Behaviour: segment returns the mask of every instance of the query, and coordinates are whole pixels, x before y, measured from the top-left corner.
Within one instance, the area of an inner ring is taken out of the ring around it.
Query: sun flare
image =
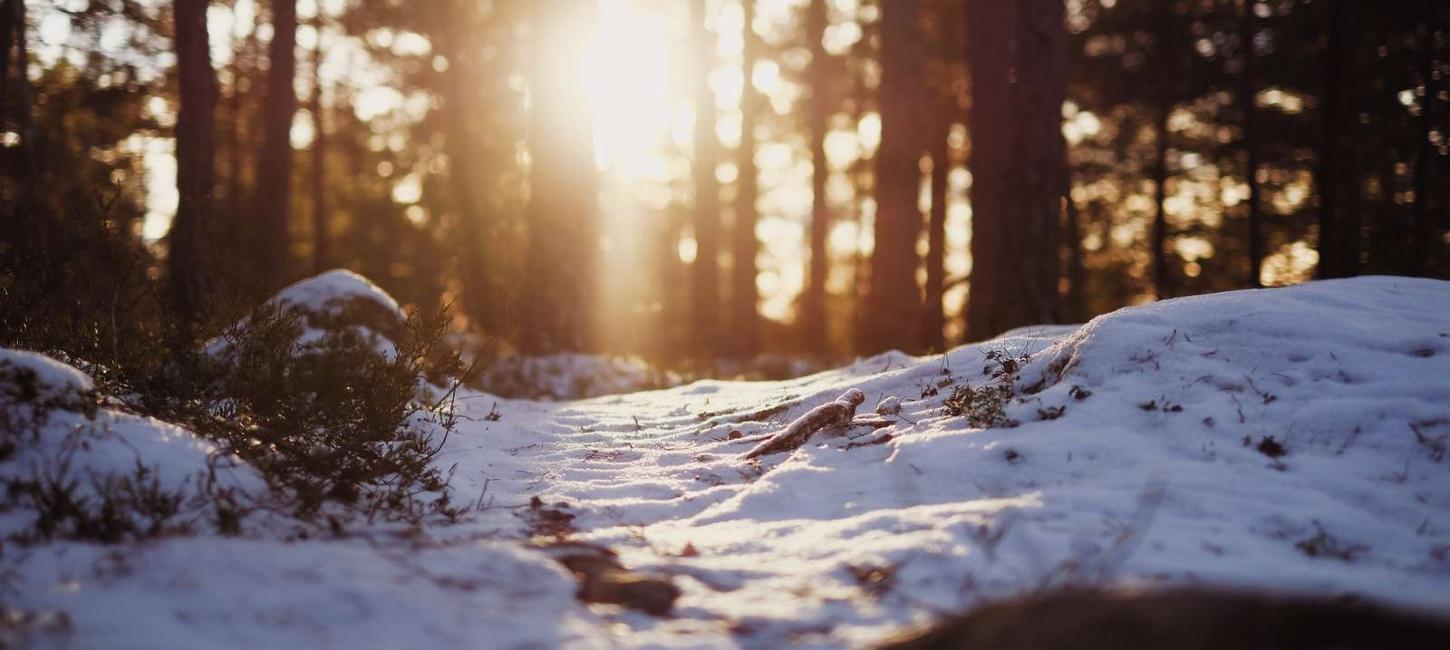
[[[601,168],[625,178],[663,179],[666,175],[667,158],[663,155],[671,135],[673,95],[672,73],[673,49],[669,40],[671,14],[659,4],[634,0],[599,0],[596,24],[585,49],[581,73],[585,84],[588,115],[595,127],[596,158]]]

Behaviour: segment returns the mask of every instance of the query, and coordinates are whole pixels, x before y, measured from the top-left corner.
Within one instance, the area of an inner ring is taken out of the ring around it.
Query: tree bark
[[[759,353],[759,292],[756,284],[759,243],[756,235],[758,187],[758,170],[755,164],[756,141],[755,130],[764,100],[753,86],[752,73],[759,56],[760,44],[753,28],[755,0],[741,0],[744,11],[742,64],[743,80],[741,104],[742,124],[738,155],[739,180],[733,229],[732,305],[731,352],[738,358],[750,358]]]
[[[919,167],[924,141],[920,130],[926,121],[926,94],[923,82],[924,66],[920,29],[920,6],[918,0],[899,0],[881,5],[881,82],[877,96],[881,121],[881,141],[874,160],[876,209],[866,319],[861,353],[870,354],[892,349],[915,351],[920,341],[915,330],[920,321],[921,298],[916,276],[920,261],[916,246],[924,222],[917,204],[921,175]]]
[[[969,1],[968,34],[973,104],[968,120],[972,139],[973,204],[972,275],[967,313],[967,339],[981,340],[1016,327],[1054,322],[1058,316],[1058,283],[1060,275],[1061,201],[1066,185],[1064,145],[1061,132],[1061,109],[1065,96],[1066,31],[1064,25],[1064,4],[1059,0],[973,0]]]
[[[692,166],[695,197],[693,219],[696,256],[692,266],[692,290],[691,311],[692,334],[699,356],[709,359],[719,352],[720,286],[719,276],[720,220],[719,184],[716,175],[719,146],[715,131],[715,98],[708,82],[714,59],[715,39],[705,25],[706,0],[692,0],[691,9],[693,39],[695,46],[694,75],[695,115]]]
[[[271,21],[273,30],[269,50],[264,107],[262,113],[263,142],[257,164],[256,215],[261,222],[262,235],[260,243],[259,262],[260,271],[266,276],[266,291],[271,291],[281,287],[291,277],[289,225],[291,202],[293,155],[290,134],[297,103],[294,80],[296,70],[295,43],[297,24],[295,0],[273,0]]]
[[[1248,285],[1252,287],[1262,287],[1261,275],[1264,252],[1263,231],[1258,171],[1260,166],[1256,124],[1257,118],[1256,96],[1257,86],[1255,78],[1256,58],[1255,35],[1257,30],[1253,8],[1255,1],[1245,0],[1243,4],[1240,39],[1243,50],[1243,67],[1240,77],[1239,99],[1242,124],[1242,145],[1245,151],[1245,181],[1250,189],[1246,208],[1248,233],[1249,267]]]
[[[178,321],[182,324],[184,336],[189,337],[193,326],[203,312],[202,231],[212,219],[215,153],[214,115],[217,98],[217,82],[211,65],[206,16],[208,0],[175,0],[173,6],[175,29],[174,44],[178,61],[179,103],[176,126],[176,144],[178,207],[168,235],[168,263],[170,299]]]
[[[806,265],[806,282],[801,302],[800,331],[803,349],[818,354],[826,352],[827,336],[825,319],[826,285],[828,266],[827,241],[831,218],[827,203],[826,186],[830,172],[824,149],[824,141],[829,129],[828,76],[825,63],[827,54],[822,41],[827,24],[826,0],[811,0],[806,10],[805,31],[811,56],[807,74],[810,89],[806,107],[807,127],[812,165],[812,203],[808,237],[809,243]]]
[[[323,60],[322,33],[324,25],[323,10],[319,2],[313,21],[316,41],[312,55],[312,70],[313,84],[310,97],[309,106],[314,128],[314,134],[311,149],[311,166],[310,173],[313,225],[313,272],[317,275],[328,270],[330,266],[328,205],[325,197],[327,136],[322,100],[323,83],[320,75]]]

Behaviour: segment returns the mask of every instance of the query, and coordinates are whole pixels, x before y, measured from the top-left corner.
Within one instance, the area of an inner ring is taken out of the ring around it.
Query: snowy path
[[[1276,290],[1222,294],[1123,310],[1077,328],[1038,328],[928,359],[889,354],[799,380],[754,383],[702,382],[673,389],[566,403],[508,401],[473,393],[462,400],[467,421],[437,460],[452,469],[458,497],[480,506],[470,522],[415,534],[378,533],[345,541],[172,540],[127,552],[123,570],[107,571],[109,550],[77,545],[46,546],[28,566],[29,603],[68,609],[80,640],[155,646],[156,634],[186,645],[246,645],[551,647],[556,646],[860,646],[986,599],[1068,584],[1216,584],[1323,594],[1349,593],[1450,614],[1450,283],[1396,278],[1367,278]],[[573,601],[573,580],[542,553],[522,546],[534,496],[572,515],[577,539],[611,547],[628,568],[671,575],[683,592],[669,619]],[[862,421],[882,397],[897,396],[904,407],[889,428],[820,432],[800,449],[748,462],[743,453],[799,415],[851,388],[866,392]],[[943,402],[958,385],[989,386],[993,350],[1031,358],[1020,368],[1019,393],[1001,415],[1019,426],[981,429],[943,413]],[[860,444],[883,432],[892,438],[881,444]]]
[[[1442,459],[1445,436],[1450,433],[1450,293],[1443,282],[1371,279],[1342,284],[1191,299],[1120,312],[1071,335],[1060,328],[1013,336],[927,360],[890,355],[800,380],[765,383],[704,382],[676,389],[556,405],[504,403],[502,420],[478,428],[478,438],[499,440],[500,446],[453,454],[464,495],[485,476],[498,502],[521,503],[533,494],[569,504],[582,538],[615,548],[629,567],[675,574],[684,591],[675,621],[645,622],[631,614],[632,641],[662,642],[734,632],[733,642],[769,646],[784,640],[854,645],[880,639],[882,629],[916,622],[989,598],[1044,586],[1095,582],[1235,584],[1324,593],[1353,592],[1423,607],[1450,602],[1450,463]],[[752,464],[741,457],[763,435],[852,386],[867,391],[867,410],[885,395],[899,396],[906,404],[889,444],[848,448],[850,438],[817,437],[803,449]],[[1044,372],[1056,383],[1008,410],[1018,428],[973,429],[941,414],[941,402],[957,382],[981,383],[990,350],[1038,353],[1022,372],[1025,384]]]

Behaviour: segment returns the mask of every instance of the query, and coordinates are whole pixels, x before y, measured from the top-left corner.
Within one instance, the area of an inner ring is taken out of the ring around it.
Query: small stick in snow
[[[745,458],[751,459],[770,454],[792,450],[801,446],[816,432],[824,428],[848,425],[854,417],[856,410],[865,400],[864,392],[854,388],[847,391],[834,401],[815,407],[789,424],[784,430],[761,443],[745,454]]]

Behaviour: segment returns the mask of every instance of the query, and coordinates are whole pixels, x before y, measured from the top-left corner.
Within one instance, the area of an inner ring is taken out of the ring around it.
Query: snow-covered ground
[[[344,539],[297,541],[199,536],[112,547],[70,543],[4,549],[0,603],[35,616],[34,629],[70,628],[66,634],[33,636],[28,642],[86,647],[703,647],[860,646],[986,600],[1065,585],[1230,585],[1306,594],[1351,594],[1450,615],[1450,282],[1378,277],[1174,300],[1105,315],[1080,328],[1030,328],[933,358],[886,354],[812,376],[780,382],[699,382],[666,390],[556,403],[505,400],[477,392],[461,397],[466,422],[436,459],[473,512],[463,523],[419,531],[368,529]],[[575,601],[575,578],[526,538],[546,513],[573,526],[572,539],[611,548],[628,569],[671,576],[682,592],[669,618]],[[866,394],[853,426],[820,431],[799,449],[746,460],[745,453],[802,415],[854,388]],[[1016,394],[999,414],[979,401],[978,423],[946,414],[944,402],[966,384],[978,393],[1009,383]],[[886,397],[898,397],[900,413],[877,416],[873,409]],[[149,435],[183,435],[154,422]]]

